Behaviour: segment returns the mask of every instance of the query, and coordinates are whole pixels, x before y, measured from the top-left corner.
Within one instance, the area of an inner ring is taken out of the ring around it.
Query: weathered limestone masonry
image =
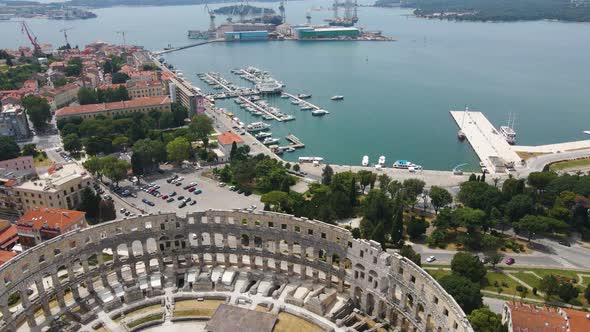
[[[100,279],[105,289],[111,289],[107,275],[113,271],[122,282],[122,269],[130,271],[136,283],[139,265],[147,275],[161,275],[163,285],[167,275],[173,282],[185,276],[189,268],[221,265],[269,275],[275,273],[314,281],[336,289],[340,293],[347,293],[361,311],[397,326],[402,331],[436,331],[473,332],[460,306],[426,272],[400,255],[385,253],[377,242],[354,239],[346,229],[320,222],[278,213],[210,210],[188,214],[185,219],[172,214],[143,215],[135,218],[119,220],[67,233],[26,251],[0,268],[0,306],[2,310],[1,331],[14,331],[19,323],[25,321],[33,331],[48,325],[52,318],[68,310],[63,294],[69,289],[78,304],[83,305],[86,301],[80,298],[79,289],[84,286],[91,296],[95,295],[93,280]],[[8,297],[16,292],[20,293],[21,303],[15,313],[7,307]],[[34,313],[41,309],[45,319],[38,326]],[[112,251],[114,257],[107,261],[103,260],[103,250]],[[59,308],[50,308],[49,301],[56,300]],[[121,250],[129,255],[121,255]],[[90,310],[101,310],[97,307]]]

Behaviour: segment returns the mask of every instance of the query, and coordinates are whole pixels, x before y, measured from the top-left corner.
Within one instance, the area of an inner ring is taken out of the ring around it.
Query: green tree
[[[470,314],[474,310],[482,307],[483,303],[482,294],[481,294],[479,285],[462,276],[455,274],[447,275],[439,279],[439,283],[456,301],[461,307],[466,314]]]
[[[558,294],[559,290],[559,282],[557,278],[553,275],[548,275],[544,277],[543,277],[539,283],[539,290],[543,291],[547,297]]]
[[[51,108],[49,104],[45,98],[33,95],[22,97],[21,102],[24,107],[29,118],[34,127],[38,129],[44,129],[47,125],[47,121],[51,119]]]
[[[553,180],[557,178],[557,174],[553,172],[533,172],[529,174],[527,179],[527,183],[531,186],[535,188],[539,192],[543,192]]]
[[[484,278],[486,274],[486,269],[484,265],[480,260],[479,257],[465,252],[457,252],[454,256],[451,262],[451,270],[455,273],[464,277],[476,283],[481,282]]]
[[[98,218],[99,210],[99,206],[101,199],[99,196],[94,193],[91,189],[87,187],[82,191],[82,195],[80,204],[79,209],[82,211],[86,212],[86,217],[91,225],[95,224],[95,220]]]
[[[31,156],[36,157],[39,153],[37,149],[36,144],[25,144],[22,149],[21,154],[21,155],[26,156]]]
[[[100,180],[101,180],[103,172],[103,167],[102,163],[101,158],[93,156],[93,157],[88,158],[83,164],[84,167],[92,174]]]
[[[513,222],[525,216],[525,215],[533,213],[534,209],[534,204],[532,199],[527,195],[519,194],[512,197],[505,207],[505,213]]]
[[[499,205],[501,198],[501,194],[499,190],[493,186],[483,182],[471,181],[461,183],[458,195],[458,200],[470,208],[479,209],[488,212],[490,211],[492,207]]]
[[[327,164],[326,165],[323,170],[322,175],[322,184],[326,185],[330,185],[333,175],[334,177],[334,172],[331,166]]]
[[[289,194],[285,192],[279,191],[271,191],[261,196],[261,202],[269,205],[272,211],[281,212],[286,212],[287,209],[289,209]]]
[[[399,253],[400,255],[407,258],[416,264],[416,265],[421,266],[421,255],[415,252],[413,248],[409,245],[404,245],[400,248]]]
[[[499,264],[502,260],[504,256],[504,255],[495,252],[486,257],[486,261],[495,269],[497,264]]]
[[[403,240],[403,231],[404,227],[403,218],[403,210],[404,208],[402,195],[399,192],[395,197],[393,201],[393,207],[392,228],[391,239],[394,245],[399,245]]]
[[[526,215],[518,221],[513,224],[515,230],[520,231],[525,230],[528,234],[528,239],[529,243],[534,234],[540,234],[552,232],[558,232],[566,230],[569,226],[563,221],[548,217],[542,216]]]
[[[468,319],[475,332],[508,332],[507,326],[502,324],[502,316],[493,312],[487,307],[482,307],[474,310],[468,315]]]
[[[448,205],[452,203],[453,200],[451,195],[446,189],[436,186],[432,186],[429,192],[429,195],[436,214],[438,214],[439,209]]]
[[[584,296],[587,301],[590,302],[590,284],[588,285],[587,285],[584,292]]]
[[[20,149],[12,137],[8,136],[0,136],[0,160],[4,160],[11,159],[18,157],[20,153]]]
[[[365,192],[366,187],[370,185],[373,174],[372,172],[365,170],[360,170],[357,174],[359,179],[359,183],[361,187],[362,192]]]
[[[122,84],[127,82],[128,79],[129,81],[129,77],[127,74],[120,72],[116,72],[118,73],[113,74],[112,79],[112,83],[115,84]]]
[[[103,69],[104,73],[113,73],[113,69],[112,62],[110,60],[106,60],[104,64],[103,65]]]
[[[186,107],[179,103],[172,103],[171,108],[171,112],[173,116],[173,122],[174,126],[179,127],[177,126],[182,126],[186,123],[183,122],[188,118],[188,111]]]
[[[63,138],[63,145],[65,150],[70,152],[72,153],[76,153],[82,150],[82,144],[80,138],[75,134],[69,134]]]
[[[294,164],[293,167],[293,171],[298,172],[300,171],[300,167],[299,164]]]
[[[391,178],[386,174],[382,174],[378,176],[377,180],[379,183],[379,189],[384,192],[387,192],[388,190],[389,183],[391,182]]]
[[[134,158],[131,160],[136,163],[132,166],[134,170],[141,170],[142,174],[150,172],[156,169],[159,163],[166,160],[166,149],[163,143],[158,140],[144,139],[138,141],[134,144],[132,149]]]
[[[168,160],[178,163],[180,163],[185,160],[189,159],[191,150],[191,146],[187,139],[183,137],[178,137],[167,144],[166,148],[167,152]]]
[[[203,142],[206,142],[209,134],[213,131],[213,120],[205,114],[199,114],[194,116],[191,120],[189,127],[190,132],[194,134],[197,139],[203,140]]]
[[[418,218],[412,217],[408,224],[407,225],[406,230],[411,239],[420,239],[425,233],[429,225],[423,218]]]
[[[81,87],[78,92],[78,100],[80,105],[93,104],[95,104],[99,102],[96,91],[93,89],[85,87]]]
[[[125,149],[129,144],[129,138],[123,135],[115,137],[112,141],[112,147],[118,150],[125,150]]]
[[[381,190],[371,190],[364,200],[361,207],[361,211],[363,218],[361,224],[360,223],[361,232],[366,235],[373,234],[378,225],[382,225],[382,227],[389,228],[391,224],[393,210],[390,200]],[[383,234],[375,234],[379,236]],[[370,239],[376,240],[374,237]]]
[[[101,162],[102,166],[102,170],[103,174],[117,184],[127,176],[128,169],[132,166],[128,162],[116,158],[112,156],[108,156],[103,158],[102,158]]]
[[[405,196],[413,210],[417,201],[417,197],[423,193],[425,185],[425,182],[419,179],[408,179],[403,181],[403,187],[405,194]]]
[[[580,292],[578,288],[573,285],[569,282],[562,282],[559,286],[557,295],[565,302],[568,303],[573,299],[577,298]]]

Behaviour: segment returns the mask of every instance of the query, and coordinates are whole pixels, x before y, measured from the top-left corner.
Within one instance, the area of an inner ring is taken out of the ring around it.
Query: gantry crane
[[[123,46],[125,49],[126,45],[126,39],[125,37],[126,31],[122,30],[118,30],[120,31],[116,31],[116,33],[122,35]]]
[[[212,32],[216,31],[215,20],[216,17],[214,11],[209,8],[207,4],[205,5],[205,9],[209,15],[210,21],[209,31]]]

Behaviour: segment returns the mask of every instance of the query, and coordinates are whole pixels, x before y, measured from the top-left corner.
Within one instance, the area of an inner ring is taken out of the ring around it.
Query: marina
[[[303,99],[302,99],[300,95],[296,95],[285,92],[283,92],[283,95],[287,96],[292,99],[292,103],[294,102],[301,107],[301,110],[321,110],[322,108],[307,101]]]

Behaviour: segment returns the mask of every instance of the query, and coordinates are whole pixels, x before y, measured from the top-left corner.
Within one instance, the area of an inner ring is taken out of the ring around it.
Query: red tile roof
[[[224,145],[230,145],[236,142],[236,144],[243,143],[244,141],[241,137],[234,133],[230,131],[219,134],[217,138],[218,142]]]
[[[590,331],[590,314],[587,312],[577,310],[567,309],[562,309],[567,315],[569,320],[570,326],[570,331],[575,332]]]
[[[563,318],[558,309],[549,307],[539,307],[532,305],[519,302],[510,302],[508,305],[510,309],[513,329],[514,332],[568,332],[565,319]],[[577,332],[572,330],[571,332]]]
[[[102,85],[97,88],[103,90],[110,89],[117,89],[121,86],[125,86],[125,84],[105,84],[107,85]]]
[[[15,252],[10,251],[0,250],[0,265],[4,264],[5,263],[13,257],[17,255]]]
[[[59,109],[56,113],[56,117],[63,116],[90,113],[94,113],[104,111],[124,109],[131,108],[153,106],[171,103],[168,96],[164,96],[162,97],[149,97],[141,98],[125,101],[107,103],[97,104],[92,104],[76,106],[69,106]]]
[[[18,220],[17,225],[18,229],[23,227],[35,229],[40,229],[44,227],[64,229],[68,229],[75,223],[85,216],[86,212],[65,209],[41,207],[37,209],[29,210]]]
[[[0,246],[5,248],[18,240],[17,231],[16,226],[12,225],[9,223],[7,228],[5,228],[1,231],[0,232]]]

